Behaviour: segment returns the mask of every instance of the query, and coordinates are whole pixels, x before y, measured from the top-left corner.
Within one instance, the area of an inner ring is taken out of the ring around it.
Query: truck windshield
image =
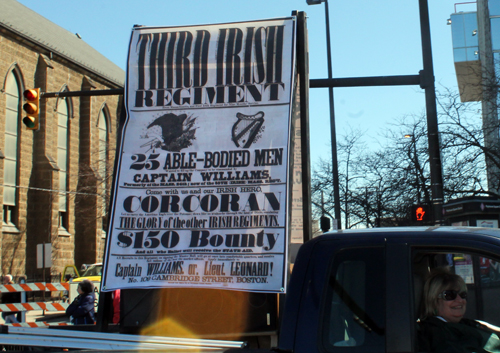
[[[90,267],[82,274],[82,277],[95,276],[101,276],[102,274],[102,265],[94,265]]]

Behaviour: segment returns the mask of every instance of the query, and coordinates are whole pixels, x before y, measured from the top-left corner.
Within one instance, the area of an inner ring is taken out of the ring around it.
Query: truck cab
[[[445,266],[463,277],[468,287],[467,318],[484,321],[500,327],[500,279],[498,273],[498,263],[500,259],[500,230],[483,228],[419,227],[339,231],[326,234],[312,240],[302,246],[297,257],[287,294],[278,348],[295,352],[419,352],[417,336],[423,285],[426,277],[433,268]]]

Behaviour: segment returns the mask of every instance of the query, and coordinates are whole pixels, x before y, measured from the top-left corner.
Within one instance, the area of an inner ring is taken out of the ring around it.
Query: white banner
[[[134,27],[130,43],[125,97],[127,116],[119,149],[110,227],[108,234],[102,290],[108,291],[120,288],[183,287],[199,287],[269,292],[285,292],[288,234],[289,162],[291,108],[294,74],[295,18],[175,28]]]

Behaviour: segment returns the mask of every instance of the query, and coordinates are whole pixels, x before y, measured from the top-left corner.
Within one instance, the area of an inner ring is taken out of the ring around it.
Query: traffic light
[[[412,222],[416,224],[426,224],[431,221],[431,213],[430,208],[428,205],[424,204],[419,204],[415,205],[412,205]]]
[[[40,91],[39,87],[34,89],[29,89],[24,91],[23,95],[25,99],[25,104],[23,105],[23,109],[27,115],[23,118],[23,122],[26,126],[28,130],[39,130],[39,111],[40,95]]]

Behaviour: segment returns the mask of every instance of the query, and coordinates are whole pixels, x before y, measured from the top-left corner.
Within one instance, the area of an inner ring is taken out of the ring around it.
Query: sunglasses
[[[438,295],[438,298],[442,299],[446,301],[451,301],[456,299],[456,298],[458,294],[462,299],[467,299],[467,292],[460,292],[453,290],[446,290],[444,291]]]

